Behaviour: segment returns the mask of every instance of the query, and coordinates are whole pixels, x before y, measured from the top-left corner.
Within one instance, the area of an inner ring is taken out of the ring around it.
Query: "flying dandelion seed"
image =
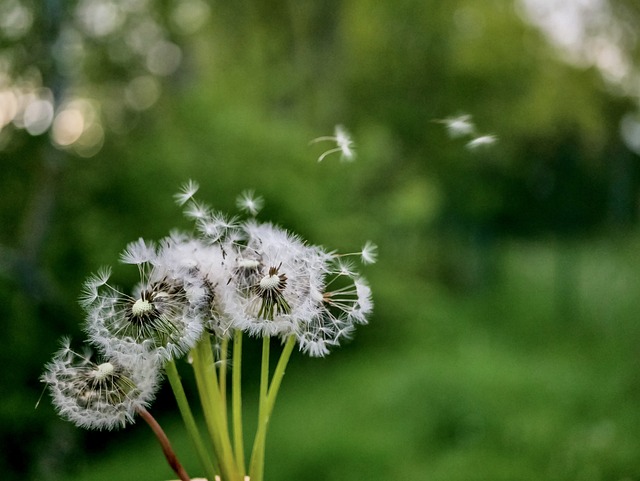
[[[472,150],[476,150],[482,148],[490,146],[496,143],[498,139],[495,135],[489,134],[491,135],[485,135],[477,137],[473,139],[466,144],[467,149]]]
[[[333,136],[324,136],[314,139],[309,143],[315,143],[323,141],[331,141],[336,143],[336,147],[326,151],[316,160],[320,162],[333,153],[340,153],[340,160],[348,162],[355,160],[356,154],[354,149],[355,145],[348,132],[340,125],[336,125]]]

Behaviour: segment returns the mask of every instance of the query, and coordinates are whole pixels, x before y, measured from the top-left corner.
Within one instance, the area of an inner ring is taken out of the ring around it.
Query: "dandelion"
[[[140,240],[130,244],[121,256],[121,261],[138,265],[141,281],[132,295],[127,295],[109,284],[110,269],[103,269],[86,281],[81,302],[87,313],[86,330],[91,341],[107,355],[122,358],[153,354],[165,360],[182,356],[196,343],[203,331],[203,318],[209,305],[210,293],[199,272],[195,255],[200,242],[174,236],[164,240],[158,250]]]
[[[250,190],[246,190],[241,193],[236,200],[236,204],[239,209],[247,212],[253,216],[256,216],[257,214],[262,208],[264,204],[264,201],[262,197],[254,195],[254,191]]]
[[[331,141],[336,143],[336,147],[326,151],[318,158],[318,162],[321,162],[326,157],[331,154],[340,152],[340,161],[351,161],[355,160],[356,154],[354,148],[355,145],[348,132],[340,125],[336,125],[333,136],[323,136],[312,140],[311,143],[314,143],[322,141]]]
[[[445,124],[448,133],[451,138],[458,138],[473,135],[475,132],[475,126],[472,121],[472,116],[468,114],[463,114],[458,116],[434,121],[436,122]]]
[[[475,138],[470,141],[466,145],[467,149],[472,150],[478,150],[476,149],[487,147],[496,143],[498,139],[495,135],[484,135]]]
[[[376,245],[367,241],[361,252],[344,255],[328,252],[320,247],[308,245],[284,230],[271,224],[260,224],[249,222],[243,226],[247,238],[244,244],[232,246],[236,253],[232,275],[227,284],[232,289],[223,294],[222,309],[237,328],[252,335],[285,337],[295,335],[301,350],[313,356],[324,356],[343,339],[348,338],[354,330],[354,325],[365,323],[372,309],[371,290],[345,256],[360,254],[364,262],[370,263],[376,261]]]
[[[242,226],[246,237],[246,243],[233,245],[228,249],[235,252],[232,275],[227,284],[230,288],[221,300],[223,310],[239,329],[246,331],[253,335],[268,336],[280,335],[285,336],[295,333],[299,323],[313,316],[316,311],[315,304],[310,295],[312,283],[323,275],[321,270],[315,268],[318,258],[322,255],[319,249],[308,246],[297,237],[274,225],[248,222]]]
[[[153,400],[159,381],[159,371],[157,363],[151,358],[138,357],[135,363],[129,364],[107,359],[100,362],[92,362],[90,353],[79,354],[71,350],[69,340],[65,339],[62,347],[54,356],[52,361],[46,365],[45,372],[41,379],[49,388],[57,412],[64,418],[83,428],[94,429],[111,429],[124,427],[127,423],[133,423],[136,412],[148,405]]]

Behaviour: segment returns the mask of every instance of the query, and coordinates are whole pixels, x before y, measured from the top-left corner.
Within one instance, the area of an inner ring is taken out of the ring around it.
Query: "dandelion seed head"
[[[244,242],[229,247],[235,254],[231,259],[235,261],[227,287],[221,295],[221,304],[222,310],[228,318],[233,320],[234,327],[245,331],[252,335],[265,336],[286,336],[295,332],[296,325],[313,314],[314,306],[318,304],[312,300],[310,294],[312,286],[319,281],[313,281],[313,277],[321,277],[321,271],[310,268],[315,265],[316,249],[306,245],[297,237],[278,227],[268,223],[258,223],[252,221],[242,224]]]
[[[80,427],[91,429],[110,429],[122,427],[133,422],[136,409],[147,406],[152,401],[159,382],[159,366],[153,359],[143,357],[130,364],[108,360],[97,363],[91,361],[92,354],[86,351],[81,355],[70,349],[69,341],[65,340],[62,347],[47,365],[41,379],[48,387],[51,394],[54,406],[60,415]]]
[[[81,302],[87,313],[86,330],[91,341],[107,356],[119,360],[142,355],[153,355],[165,360],[182,356],[196,343],[203,331],[205,318],[209,317],[211,301],[210,284],[198,267],[200,263],[200,249],[205,250],[200,241],[176,233],[160,241],[159,247],[153,250],[146,244],[138,242],[129,245],[122,257],[137,264],[141,275],[140,282],[131,295],[125,294],[115,287],[96,281],[94,276],[87,282]]]

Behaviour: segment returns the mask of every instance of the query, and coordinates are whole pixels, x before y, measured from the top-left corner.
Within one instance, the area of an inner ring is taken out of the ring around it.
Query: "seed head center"
[[[241,259],[238,261],[238,265],[240,268],[249,269],[253,269],[257,268],[260,264],[260,262],[256,260],[252,259]]]
[[[266,291],[274,290],[278,288],[281,281],[280,276],[273,274],[269,275],[263,277],[260,281],[260,288]]]
[[[153,309],[153,305],[147,300],[141,299],[136,300],[131,309],[132,314],[135,316],[140,316],[145,314],[149,312]]]
[[[114,367],[112,363],[106,362],[98,365],[94,371],[94,376],[98,381],[102,381],[108,377],[114,372]]]

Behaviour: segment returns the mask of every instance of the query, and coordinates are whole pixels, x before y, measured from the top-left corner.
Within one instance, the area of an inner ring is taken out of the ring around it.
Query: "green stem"
[[[195,448],[201,464],[208,479],[213,481],[217,473],[213,463],[208,454],[201,437],[184,391],[175,362],[172,360],[167,362],[165,369],[167,376],[175,397],[184,423],[188,433]]]
[[[201,357],[199,344],[205,341],[200,341],[198,345],[191,350],[192,365],[202,409],[205,421],[210,438],[213,445],[214,451],[219,462],[222,460],[222,452],[220,435],[220,431],[217,425],[210,395],[204,373],[205,369]]]
[[[270,347],[270,336],[263,336],[260,384],[259,395],[259,405],[258,426],[256,432],[252,450],[249,468],[250,477],[255,480],[262,481],[264,461],[264,448],[266,440],[266,427],[262,428],[269,422],[266,416],[266,410],[267,398],[269,387],[269,369]]]
[[[241,379],[242,349],[242,330],[236,330],[234,334],[233,343],[232,380],[232,415],[235,453],[238,467],[243,476],[245,472],[244,445],[243,435],[242,412]]]
[[[261,366],[260,389],[259,396],[259,409],[261,412],[264,408],[264,403],[266,400],[268,392],[269,378],[269,371],[270,349],[270,337],[265,336],[263,339],[262,353]]]
[[[222,478],[226,481],[234,481],[240,479],[240,477],[231,446],[228,427],[226,423],[226,414],[221,411],[222,404],[217,377],[209,336],[205,335],[192,351],[193,367],[201,400],[206,423],[219,461]]]
[[[221,342],[220,351],[219,370],[218,374],[219,388],[221,403],[220,409],[223,416],[225,425],[228,425],[227,404],[227,362],[229,338],[225,337]]]
[[[273,410],[278,392],[286,370],[286,366],[287,366],[295,344],[296,339],[295,336],[290,336],[287,340],[285,344],[279,360],[275,370],[269,390],[267,404],[267,416],[271,414]]]
[[[273,375],[270,386],[264,394],[261,376],[261,386],[260,403],[258,425],[253,446],[249,473],[251,481],[262,481],[264,474],[264,464],[266,444],[266,437],[269,420],[273,410],[278,392],[289,360],[296,340],[295,336],[290,336],[286,342]],[[264,366],[265,358],[263,350],[263,376],[265,372]],[[267,359],[267,377],[268,375],[268,357]]]

